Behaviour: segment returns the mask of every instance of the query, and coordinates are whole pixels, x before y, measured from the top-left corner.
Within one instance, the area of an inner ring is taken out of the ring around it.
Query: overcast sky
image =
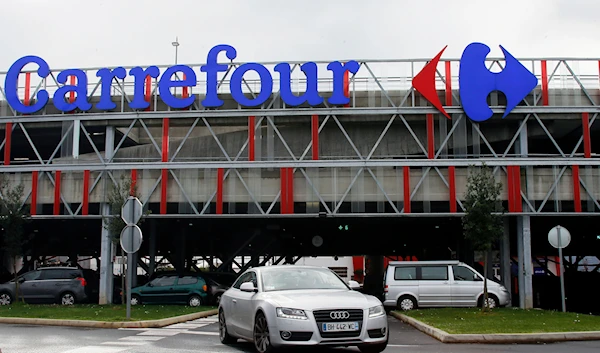
[[[358,59],[432,58],[445,44],[449,45],[444,58],[459,57],[465,46],[474,41],[484,42],[492,48],[491,56],[500,57],[499,43],[517,57],[600,57],[600,1],[593,0],[301,0],[211,0],[2,0],[0,19],[3,29],[0,63],[0,71],[6,71],[15,60],[25,55],[42,56],[53,68],[159,64],[173,64],[175,51],[170,42],[179,36],[179,63],[192,64],[205,62],[208,49],[217,44],[230,44],[238,50],[238,61],[292,61]]]

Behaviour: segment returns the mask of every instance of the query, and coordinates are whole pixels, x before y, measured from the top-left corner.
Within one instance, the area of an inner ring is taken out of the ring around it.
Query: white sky
[[[2,0],[0,19],[3,31],[0,61],[0,71],[6,71],[15,60],[25,55],[39,55],[47,61],[51,68],[173,64],[175,51],[170,42],[179,36],[179,63],[187,64],[204,63],[209,48],[218,44],[230,44],[238,50],[238,61],[293,61],[359,59],[432,58],[444,45],[449,44],[443,58],[458,58],[467,44],[476,41],[484,42],[492,48],[491,56],[500,57],[499,43],[517,57],[600,57],[600,0],[301,0],[210,0]]]

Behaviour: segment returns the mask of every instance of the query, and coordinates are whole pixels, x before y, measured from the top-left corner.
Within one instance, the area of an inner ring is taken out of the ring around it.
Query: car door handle
[[[233,299],[232,301],[234,304],[237,303],[237,300]]]

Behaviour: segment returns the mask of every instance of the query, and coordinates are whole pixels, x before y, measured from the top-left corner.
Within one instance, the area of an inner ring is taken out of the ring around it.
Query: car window
[[[175,276],[166,276],[162,277],[159,277],[155,279],[151,282],[153,286],[158,287],[174,285],[175,281],[177,277]]]
[[[479,279],[477,275],[472,271],[468,268],[463,266],[453,266],[453,272],[454,280],[457,281],[475,281]]]
[[[178,280],[178,285],[189,285],[198,283],[198,278],[193,276],[183,276],[185,277],[180,277]]]
[[[240,289],[242,283],[246,282],[250,280],[251,280],[251,275],[255,272],[247,272],[240,276],[236,282],[234,283],[233,288]]]
[[[62,269],[48,269],[46,270],[42,270],[40,279],[45,280],[59,280],[74,279],[81,276],[78,270]]]
[[[38,280],[40,277],[41,271],[39,270],[35,271],[32,271],[25,274],[20,277],[22,278],[26,281]]]
[[[447,266],[422,266],[421,269],[421,280],[448,280],[448,270]]]
[[[406,267],[402,266],[404,267],[397,267],[395,268],[394,277],[395,280],[416,280],[417,278],[416,271],[416,267]]]

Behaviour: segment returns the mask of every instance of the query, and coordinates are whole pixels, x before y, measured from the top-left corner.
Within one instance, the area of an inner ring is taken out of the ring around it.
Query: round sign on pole
[[[570,232],[565,228],[561,226],[556,226],[550,230],[548,234],[548,240],[551,245],[556,248],[561,248],[561,249],[566,247],[570,244],[571,238]],[[560,238],[558,237],[560,233]]]
[[[121,233],[120,244],[123,250],[127,253],[134,253],[138,251],[141,246],[143,240],[142,236],[142,232],[140,228],[136,225],[128,225],[124,227]]]

